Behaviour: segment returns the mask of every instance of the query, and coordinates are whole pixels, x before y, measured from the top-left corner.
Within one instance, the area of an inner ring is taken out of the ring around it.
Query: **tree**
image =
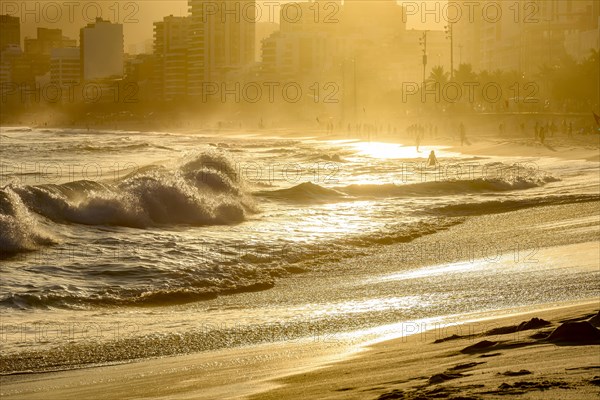
[[[473,70],[472,64],[463,64],[465,63],[459,65],[458,69],[455,70],[454,79],[457,83],[462,84],[468,82],[477,82],[477,74]]]
[[[449,73],[444,71],[444,66],[436,66],[433,67],[429,77],[426,81],[427,88],[435,87],[436,84],[439,84],[439,86],[443,86],[449,82]]]

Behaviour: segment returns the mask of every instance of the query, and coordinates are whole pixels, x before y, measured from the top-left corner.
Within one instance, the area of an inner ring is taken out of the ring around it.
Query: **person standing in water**
[[[572,138],[573,136],[573,124],[571,120],[569,123],[568,132],[568,136]]]
[[[467,140],[466,139],[466,130],[464,125],[461,121],[459,129],[460,133],[461,146],[465,146],[464,145]]]
[[[428,168],[430,166],[435,166],[439,163],[438,162],[437,158],[434,151],[433,149],[430,153],[427,164]]]
[[[546,136],[546,132],[547,130],[545,126],[542,126],[539,133],[539,137],[541,144],[544,144]]]

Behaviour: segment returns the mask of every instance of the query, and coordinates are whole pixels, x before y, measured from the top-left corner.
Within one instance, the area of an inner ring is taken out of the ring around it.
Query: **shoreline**
[[[558,326],[557,320],[587,316],[598,311],[600,307],[600,299],[589,299],[574,302],[554,303],[489,311],[480,313],[451,316],[444,323],[434,322],[431,329],[424,329],[407,336],[403,336],[343,347],[308,341],[282,342],[131,362],[117,365],[101,366],[65,371],[0,376],[2,398],[15,399],[80,398],[111,399],[136,398],[187,398],[191,399],[236,398],[265,399],[296,398],[329,398],[334,399],[373,398],[395,390],[412,390],[412,385],[420,389],[428,378],[415,371],[434,371],[452,363],[464,362],[472,356],[460,353],[459,349],[483,339],[477,336],[436,344],[432,342],[456,332],[468,332],[479,334],[489,329],[516,324],[534,317],[546,319]],[[518,334],[506,335],[495,334],[497,340],[524,338]],[[457,379],[476,380],[477,376],[473,374]],[[382,386],[378,380],[391,382],[394,375],[397,381]],[[589,350],[589,346],[578,346],[577,356],[582,348]],[[415,325],[414,320],[403,323]],[[423,356],[415,358],[415,351]],[[432,353],[437,363],[432,362]],[[498,379],[507,379],[499,374]],[[598,371],[589,370],[590,375]],[[556,344],[542,344],[551,347]]]
[[[573,305],[557,305],[513,314],[499,313],[495,316],[468,322],[449,328],[441,336],[426,330],[414,335],[373,344],[364,353],[303,375],[295,375],[276,380],[279,386],[272,390],[254,395],[251,399],[309,398],[318,393],[318,398],[339,399],[369,398],[378,399],[407,399],[443,393],[445,398],[475,399],[484,398],[504,398],[508,395],[525,395],[521,398],[554,398],[546,390],[559,390],[561,399],[580,399],[599,392],[597,355],[600,350],[600,340],[593,344],[551,342],[544,339],[531,339],[537,335],[548,334],[568,319],[583,320],[595,316],[600,308],[600,299]],[[501,331],[533,318],[540,318],[552,323],[546,327],[509,333]],[[465,331],[474,333],[472,337],[464,336],[453,340],[450,334]],[[581,371],[575,379],[575,373],[565,376],[564,371]],[[484,349],[484,341],[494,344]],[[527,385],[521,383],[525,380],[530,381]],[[548,358],[541,360],[540,354]],[[477,350],[466,350],[481,347]]]
[[[448,152],[459,153],[466,156],[490,156],[504,157],[508,156],[523,157],[543,157],[596,162],[600,162],[600,135],[578,135],[569,137],[559,133],[555,136],[548,137],[544,145],[533,139],[532,135],[499,135],[488,130],[481,130],[467,136],[472,143],[462,147],[457,135],[449,132],[433,137],[425,137],[421,145],[424,149],[430,146],[445,146]],[[149,126],[135,125],[113,129],[106,127],[99,127],[98,132],[108,132],[119,131],[126,132],[133,131],[152,134],[156,133],[178,135],[201,135],[217,136],[221,135],[225,138],[234,138],[244,135],[251,137],[326,141],[347,140],[351,141],[391,143],[411,147],[414,139],[404,132],[396,134],[388,133],[381,133],[374,136],[354,133],[345,134],[341,132],[328,133],[321,129],[286,129],[280,128],[258,129],[242,129],[226,128],[222,129],[202,127],[195,129],[189,127],[168,129],[164,128],[153,129]],[[32,129],[87,129],[84,127],[26,127]],[[7,128],[10,126],[0,126],[0,128]]]

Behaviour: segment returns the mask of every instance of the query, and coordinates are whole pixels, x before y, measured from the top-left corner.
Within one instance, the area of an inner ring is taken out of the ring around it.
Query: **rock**
[[[477,343],[473,345],[466,347],[460,352],[465,353],[475,352],[486,349],[493,346],[497,344],[497,342],[485,340],[482,341]]]
[[[392,391],[381,395],[376,399],[378,400],[385,400],[404,399],[405,397],[404,392],[396,389]]]
[[[470,362],[468,363],[464,363],[456,365],[448,369],[448,371],[454,371],[472,368],[478,365],[486,363],[484,362]]]
[[[532,372],[528,370],[522,369],[519,371],[507,371],[501,374],[501,375],[510,376],[517,376],[528,375],[532,374]]]
[[[558,327],[549,335],[548,339],[550,342],[561,343],[584,344],[591,344],[600,343],[600,331],[587,321],[583,321],[581,322],[567,322],[562,324]]]
[[[590,323],[592,325],[596,327],[600,327],[600,310],[597,314],[588,320]]]
[[[518,326],[517,331],[521,331],[525,330],[536,329],[550,325],[551,325],[551,323],[545,320],[538,318],[533,317],[535,318],[530,319],[529,321],[523,322]]]
[[[448,380],[456,379],[465,376],[465,375],[458,373],[455,374],[451,373],[442,373],[440,374],[436,374],[430,377],[429,379],[429,383],[432,384],[436,384],[444,382]]]
[[[459,335],[454,334],[450,336],[445,338],[437,339],[434,342],[435,344],[440,343],[446,342],[447,341],[459,339],[463,338],[463,336],[459,336]]]

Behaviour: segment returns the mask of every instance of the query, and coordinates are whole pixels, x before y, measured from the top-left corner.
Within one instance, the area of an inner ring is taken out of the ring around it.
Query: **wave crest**
[[[181,167],[170,170],[163,168],[148,168],[129,175],[119,182],[78,181],[59,185],[22,186],[7,186],[0,191],[3,205],[0,214],[3,226],[11,229],[2,229],[0,240],[12,243],[17,232],[29,230],[32,211],[55,222],[95,225],[106,225],[142,228],[158,225],[183,224],[196,226],[230,224],[242,222],[248,213],[256,211],[253,203],[238,180],[232,162],[223,154],[212,153],[199,155]]]
[[[494,179],[479,178],[470,180],[439,181],[399,184],[392,183],[384,184],[356,184],[340,187],[328,188],[309,182],[303,183],[290,188],[271,191],[261,191],[254,194],[260,196],[285,201],[315,203],[333,201],[340,201],[365,197],[409,197],[432,196],[445,196],[476,193],[497,192],[524,190],[543,186],[548,183],[559,181],[558,179],[550,176],[536,178]]]
[[[36,218],[27,209],[17,194],[9,188],[0,191],[0,259],[21,252],[34,250],[40,246],[55,243],[55,239],[42,228]]]

